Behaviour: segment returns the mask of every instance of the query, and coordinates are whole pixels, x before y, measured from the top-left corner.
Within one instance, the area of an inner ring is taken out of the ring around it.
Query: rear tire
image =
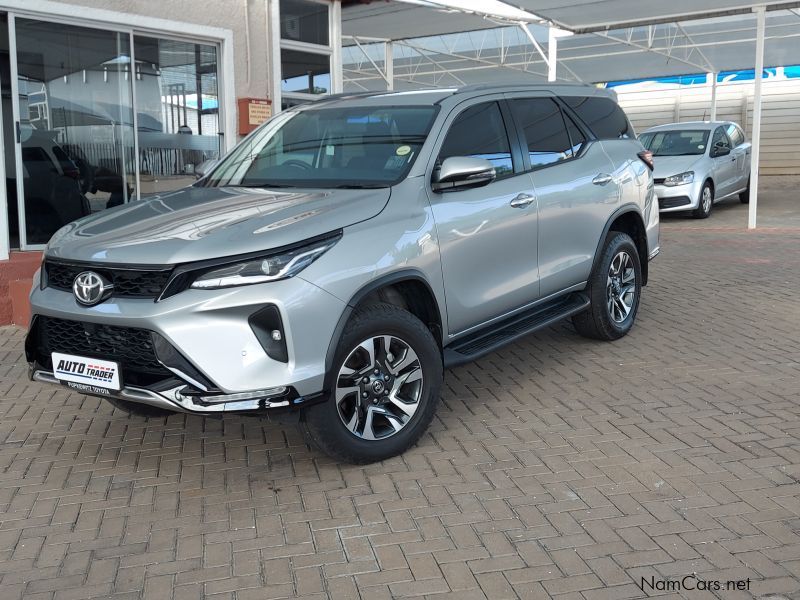
[[[417,442],[428,427],[435,413],[443,377],[443,364],[439,345],[430,331],[416,316],[394,305],[379,303],[357,309],[346,326],[338,345],[332,366],[327,378],[330,396],[325,402],[305,409],[300,426],[308,441],[324,453],[338,461],[361,464],[383,460],[400,454]]]
[[[745,190],[739,194],[739,199],[742,204],[749,204],[750,198],[750,178],[748,178],[747,186]]]
[[[712,211],[714,200],[714,191],[713,187],[709,181],[706,181],[701,189],[698,207],[693,211],[692,216],[698,219],[704,219],[709,217]]]
[[[573,324],[580,335],[594,339],[609,341],[618,339],[626,335],[633,326],[639,307],[642,279],[640,260],[637,249],[631,237],[625,233],[611,231],[608,236],[600,257],[592,273],[587,290],[591,304],[588,309],[572,318]]]
[[[150,418],[163,417],[174,413],[174,412],[153,406],[114,398],[106,398],[104,399],[117,409],[130,415]]]

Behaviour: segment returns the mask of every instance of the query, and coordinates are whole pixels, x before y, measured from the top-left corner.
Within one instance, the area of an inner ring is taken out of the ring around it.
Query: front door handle
[[[593,178],[592,183],[596,185],[605,185],[612,181],[612,176],[608,174],[604,173],[600,173]]]
[[[531,204],[535,199],[533,195],[528,194],[524,193],[519,193],[510,203],[511,206],[517,208],[523,208]]]

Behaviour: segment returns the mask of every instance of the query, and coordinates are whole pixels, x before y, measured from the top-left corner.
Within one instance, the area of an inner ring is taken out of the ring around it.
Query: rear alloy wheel
[[[739,194],[739,199],[742,204],[749,204],[750,198],[750,178],[748,178],[747,186],[745,190]]]
[[[578,333],[586,337],[609,341],[619,339],[628,333],[634,324],[640,301],[642,275],[638,251],[631,237],[625,233],[611,231],[590,278],[587,290],[591,304],[587,310],[573,317],[573,323]]]
[[[382,460],[399,454],[418,441],[432,420],[438,401],[443,375],[442,359],[438,344],[429,329],[414,315],[394,305],[379,303],[357,309],[346,326],[336,352],[331,371],[327,378],[330,397],[326,402],[310,407],[304,412],[301,426],[309,442],[336,460],[361,464]]]
[[[711,184],[707,180],[702,189],[700,195],[699,204],[692,214],[694,218],[702,219],[707,218],[710,216],[713,206],[714,193]]]

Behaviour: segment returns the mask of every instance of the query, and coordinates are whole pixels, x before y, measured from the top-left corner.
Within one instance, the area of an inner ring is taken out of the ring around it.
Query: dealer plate
[[[51,355],[54,375],[59,381],[76,390],[97,393],[103,390],[113,390],[117,391],[121,390],[120,370],[117,362],[53,352]]]

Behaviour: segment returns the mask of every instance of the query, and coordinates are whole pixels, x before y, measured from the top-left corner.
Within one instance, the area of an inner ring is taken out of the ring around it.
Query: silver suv
[[[177,411],[207,415],[228,412],[292,414],[313,444],[343,461],[369,462],[397,455],[417,441],[433,419],[445,368],[476,359],[528,333],[570,316],[580,334],[607,341],[623,337],[633,326],[651,258],[658,253],[658,216],[650,159],[612,95],[596,88],[565,85],[490,87],[344,95],[284,111],[252,134],[192,187],[96,214],[62,228],[51,239],[31,295],[33,317],[25,346],[33,380],[65,385],[82,393],[101,396],[131,414]]]

